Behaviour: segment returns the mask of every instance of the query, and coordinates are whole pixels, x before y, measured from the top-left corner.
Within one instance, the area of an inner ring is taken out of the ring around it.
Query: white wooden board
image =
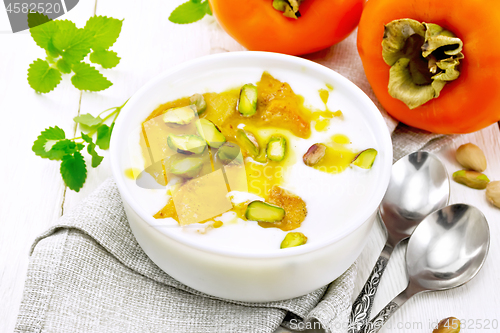
[[[98,93],[81,93],[73,88],[67,76],[55,91],[44,95],[36,94],[28,85],[26,77],[29,64],[38,57],[43,58],[44,53],[26,32],[15,34],[0,33],[0,109],[2,122],[0,136],[2,159],[0,166],[0,301],[0,332],[11,332],[14,327],[21,298],[28,261],[28,251],[35,237],[57,221],[58,216],[76,205],[111,175],[106,151],[104,161],[100,167],[89,171],[86,184],[79,193],[66,189],[59,175],[59,163],[41,159],[31,152],[32,143],[45,127],[57,125],[65,130],[67,136],[72,136],[75,130],[72,118],[80,113],[97,114],[107,108],[120,105],[145,83],[160,73],[182,62],[212,53],[245,50],[221,30],[213,18],[207,17],[197,24],[175,25],[167,20],[169,14],[182,0],[119,1],[105,0],[81,0],[77,7],[64,17],[73,20],[80,26],[94,13],[125,19],[121,36],[113,47],[123,59],[117,67],[103,72],[115,84],[106,91]],[[496,262],[500,257],[500,248],[496,241],[500,236],[500,210],[486,203],[483,192],[452,184],[452,203],[463,202],[475,205],[484,212],[490,223],[492,238],[489,258],[480,274],[468,285],[451,291],[417,296],[406,304],[391,320],[383,332],[431,332],[429,324],[444,317],[452,316],[473,321],[478,328],[477,320],[500,320],[500,269]],[[440,154],[451,173],[458,169],[452,153],[461,142],[475,142],[485,151],[489,164],[487,172],[491,179],[500,179],[500,133],[497,123],[482,131],[461,137],[453,146],[445,148]],[[400,246],[395,252],[382,281],[373,313],[380,309],[406,286],[404,263],[404,246]],[[360,270],[356,285],[356,294],[364,283],[383,245],[382,234],[378,225],[359,260]],[[6,16],[0,13],[0,31],[7,27]],[[415,322],[422,325],[422,329],[404,327]],[[463,332],[480,332],[484,330],[467,330]]]

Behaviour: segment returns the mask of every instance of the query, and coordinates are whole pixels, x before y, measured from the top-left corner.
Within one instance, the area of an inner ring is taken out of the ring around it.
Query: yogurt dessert
[[[288,81],[287,74],[264,72],[255,81],[236,86],[232,85],[216,90],[209,89],[168,101],[154,109],[129,140],[132,167],[125,170],[129,183],[136,183],[132,193],[136,199],[155,219],[154,226],[207,247],[226,248],[244,252],[263,253],[320,242],[347,227],[346,223],[356,212],[357,206],[368,200],[373,191],[380,166],[377,162],[377,142],[363,116],[329,82],[315,82],[305,88],[295,80]]]

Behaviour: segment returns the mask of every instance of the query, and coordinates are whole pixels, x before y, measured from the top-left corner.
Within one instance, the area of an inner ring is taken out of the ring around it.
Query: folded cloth
[[[110,179],[105,182],[77,208],[63,216],[56,225],[35,240],[32,249],[23,298],[15,330],[19,332],[135,332],[215,332],[219,333],[242,332],[261,332],[272,333],[281,325],[291,329],[313,327],[319,322],[326,332],[338,333],[346,332],[357,271],[355,263],[340,277],[331,284],[302,297],[283,301],[264,303],[247,303],[225,300],[207,295],[185,286],[162,271],[144,253],[131,233],[115,183]],[[358,85],[379,105],[365,77],[356,50],[354,33],[345,41],[327,51],[308,56],[312,59],[335,69]],[[453,138],[434,135],[399,124],[394,132],[397,123],[381,109],[393,139],[395,159],[426,145],[426,150],[434,150]]]
[[[62,217],[57,224],[35,240],[32,249],[24,293],[15,332],[229,332],[274,332],[280,325],[290,328],[315,327],[314,322],[320,322],[327,332],[344,332],[350,310],[356,272],[356,263],[333,283],[305,296],[283,301],[264,303],[248,303],[225,300],[204,294],[186,286],[166,274],[149,259],[137,243],[130,229],[117,188],[113,180],[109,179],[75,209]],[[395,147],[400,143],[398,129],[393,136]],[[407,140],[409,134],[405,132],[403,137]]]
[[[18,332],[235,332],[274,332],[283,321],[308,321],[317,319],[324,323],[335,321],[336,313],[345,309],[351,297],[356,270],[354,265],[330,286],[321,288],[310,294],[290,300],[265,303],[247,303],[224,300],[201,293],[182,284],[159,269],[145,254],[136,241],[130,229],[117,188],[113,180],[109,179],[105,182],[78,207],[61,218],[56,225],[38,238],[33,245],[23,299],[16,328]]]
[[[459,136],[457,135],[449,135],[437,134],[410,127],[402,123],[399,123],[392,135],[393,149],[393,160],[396,161],[410,152],[421,150],[432,152],[434,152],[451,143]]]

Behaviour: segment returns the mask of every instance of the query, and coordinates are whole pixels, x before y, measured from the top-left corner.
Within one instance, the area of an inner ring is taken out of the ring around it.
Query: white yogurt
[[[282,187],[299,196],[306,202],[308,213],[300,228],[293,230],[304,233],[308,238],[308,243],[323,241],[346,229],[355,218],[359,207],[370,200],[373,194],[377,175],[381,173],[381,163],[376,159],[372,169],[368,170],[352,167],[338,174],[324,173],[305,165],[302,161],[302,156],[313,143],[328,142],[333,134],[344,134],[351,140],[350,149],[360,151],[367,148],[375,148],[381,153],[369,125],[355,105],[340,89],[336,89],[334,82],[324,82],[299,72],[292,72],[275,68],[265,69],[278,80],[289,83],[295,93],[304,96],[306,105],[313,109],[324,110],[324,105],[319,96],[318,89],[326,89],[325,84],[332,84],[334,88],[330,93],[328,104],[330,110],[341,110],[344,116],[344,120],[333,118],[327,131],[317,132],[312,127],[312,136],[307,140],[289,136],[289,147],[294,150],[295,163],[291,163],[287,170]],[[251,253],[268,252],[277,249],[287,232],[274,228],[262,228],[255,222],[235,218],[235,213],[229,211],[216,219],[225,223],[219,228],[212,228],[211,223],[190,225],[182,227],[174,220],[170,218],[153,221],[159,230],[178,237],[188,239],[206,247],[229,248]],[[259,82],[262,70],[243,69],[243,73],[217,71],[217,79],[202,79],[211,72],[206,73],[184,90],[178,89],[171,92],[164,102],[196,93],[213,91],[220,92],[250,82]],[[169,197],[165,189],[143,189],[136,186],[133,180],[127,180],[127,184],[134,198],[149,214],[153,215],[167,203]],[[144,163],[139,144],[140,127],[130,135],[129,145],[130,157],[130,167],[143,169]],[[231,192],[234,203],[258,199],[254,194],[239,192]],[[210,82],[210,86],[204,86],[201,82]]]

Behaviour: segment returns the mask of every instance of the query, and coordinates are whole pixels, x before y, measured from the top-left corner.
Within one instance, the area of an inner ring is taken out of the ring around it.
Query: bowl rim
[[[186,246],[200,250],[204,252],[231,257],[254,259],[259,258],[277,258],[301,255],[321,249],[335,243],[353,233],[365,223],[372,215],[376,213],[388,186],[391,172],[393,155],[392,144],[390,133],[382,114],[370,98],[355,84],[334,70],[313,61],[293,56],[278,53],[258,51],[238,51],[208,55],[190,60],[177,65],[151,79],[137,91],[132,96],[122,110],[120,115],[115,124],[110,144],[110,163],[113,176],[122,198],[141,219],[163,236]],[[175,73],[185,70],[190,67],[213,61],[224,61],[225,58],[241,57],[243,62],[246,57],[254,57],[263,61],[270,60],[277,60],[291,63],[299,67],[305,67],[317,71],[325,72],[362,100],[364,104],[370,105],[375,122],[370,122],[370,127],[381,143],[381,148],[385,152],[383,161],[382,170],[388,170],[381,172],[380,186],[374,188],[376,200],[371,200],[369,204],[363,207],[363,214],[358,214],[358,218],[353,220],[351,224],[333,237],[312,244],[266,253],[255,253],[239,251],[235,249],[213,247],[188,241],[173,234],[163,230],[150,223],[153,217],[146,213],[142,207],[134,200],[125,183],[125,177],[119,166],[119,149],[114,149],[127,140],[120,140],[123,124],[126,120],[128,114],[132,113],[136,102],[149,90]]]

